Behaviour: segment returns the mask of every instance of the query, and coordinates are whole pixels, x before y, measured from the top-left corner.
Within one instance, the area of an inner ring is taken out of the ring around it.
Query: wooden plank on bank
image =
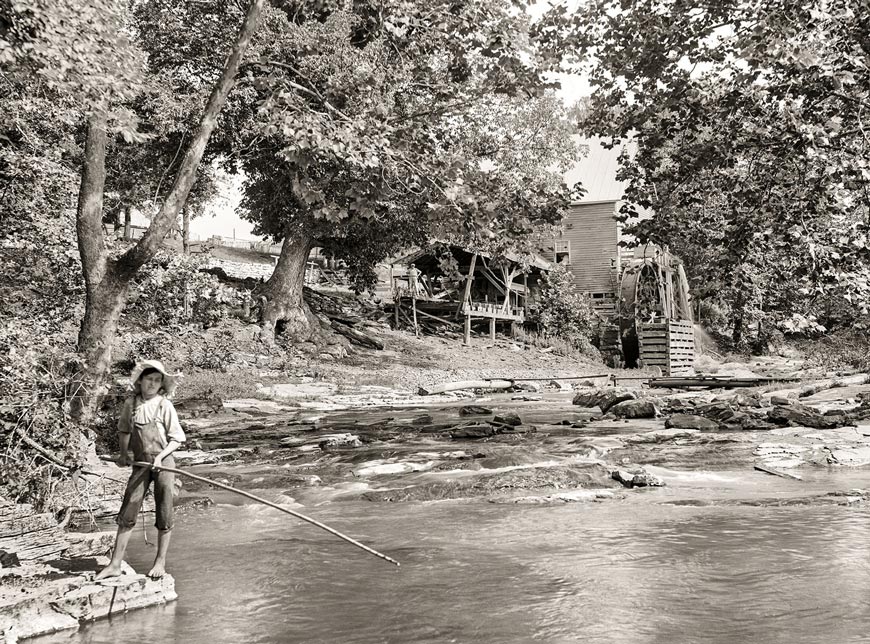
[[[500,380],[491,379],[487,380],[482,380],[460,381],[439,385],[435,385],[427,388],[422,387],[418,389],[418,394],[422,396],[466,389],[507,389],[513,386],[514,381],[510,380]]]
[[[773,469],[763,465],[755,464],[753,469],[769,474],[780,477],[785,478],[796,480],[802,480],[801,476],[792,474],[785,472]]]

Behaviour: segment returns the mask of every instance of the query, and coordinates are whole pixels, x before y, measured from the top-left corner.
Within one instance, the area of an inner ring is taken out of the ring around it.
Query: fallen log
[[[655,377],[649,378],[649,386],[661,388],[685,388],[690,387],[723,388],[752,387],[766,384],[784,382],[799,382],[800,378],[790,377],[754,377],[708,376],[684,377]]]
[[[857,375],[822,380],[811,384],[801,388],[798,393],[798,397],[802,398],[811,396],[822,391],[834,388],[865,384],[870,379],[870,375],[866,374],[855,374]]]
[[[421,387],[418,390],[418,394],[422,396],[430,395],[468,389],[508,389],[514,385],[514,381],[510,380],[492,379],[484,379],[480,380],[460,381],[431,386],[427,388]]]
[[[340,323],[332,325],[333,330],[347,338],[354,344],[368,348],[379,350],[384,350],[384,344],[379,341],[344,324]]]
[[[795,480],[802,480],[801,476],[792,474],[773,469],[759,464],[755,464],[753,469],[772,475]]]

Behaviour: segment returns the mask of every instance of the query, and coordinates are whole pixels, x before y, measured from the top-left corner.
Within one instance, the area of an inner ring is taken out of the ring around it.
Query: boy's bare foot
[[[109,564],[95,576],[94,580],[97,581],[104,579],[116,577],[120,576],[122,574],[122,570],[120,565]]]
[[[152,579],[159,579],[163,577],[166,573],[164,565],[162,562],[155,562],[151,569],[148,573],[147,576]]]

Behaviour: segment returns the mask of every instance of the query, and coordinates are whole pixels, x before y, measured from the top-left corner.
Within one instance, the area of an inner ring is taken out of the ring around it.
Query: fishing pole
[[[185,476],[240,495],[293,516],[318,527],[340,538],[369,553],[396,565],[400,566],[399,562],[334,529],[329,526],[303,514],[286,508],[243,490],[188,472],[179,469],[161,465],[152,469],[165,471]],[[137,461],[133,463],[133,467],[153,468],[151,463]]]

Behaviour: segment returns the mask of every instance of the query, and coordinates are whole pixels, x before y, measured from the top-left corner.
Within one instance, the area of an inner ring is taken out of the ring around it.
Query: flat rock
[[[537,496],[533,495],[516,497],[508,499],[496,499],[491,501],[495,503],[534,504],[569,503],[586,502],[592,502],[597,500],[614,498],[617,496],[612,490],[602,489],[578,489]]]
[[[693,437],[700,433],[697,429],[665,429],[663,430],[657,430],[629,436],[623,438],[624,442],[631,444],[658,443],[678,439]]]
[[[495,435],[497,429],[488,423],[472,423],[456,427],[450,434],[453,439],[476,439],[489,437]]]
[[[589,408],[599,407],[605,413],[613,406],[623,401],[632,400],[637,398],[636,392],[629,390],[610,388],[598,388],[589,390],[579,390],[572,400],[572,404],[582,407]]]
[[[106,584],[92,582],[94,572],[108,560],[90,559],[92,570],[74,574],[53,565],[31,564],[8,571],[0,571],[0,633],[13,633],[19,639],[66,630],[78,630],[80,623],[105,617],[111,614],[122,613],[139,608],[166,603],[177,598],[172,577],[168,574],[159,580],[152,580],[135,573],[125,562],[123,574]]]
[[[522,424],[522,421],[518,414],[512,412],[508,412],[503,414],[497,415],[493,418],[493,423],[504,425],[517,426]]]
[[[533,425],[522,425],[506,425],[502,427],[497,431],[502,434],[520,434],[533,433],[537,432],[537,427]]]
[[[354,476],[364,477],[381,475],[398,474],[402,474],[414,472],[427,471],[436,465],[438,461],[429,461],[421,463],[417,462],[393,462],[373,461],[353,470]]]
[[[831,429],[848,425],[849,421],[843,416],[825,416],[804,405],[776,406],[767,413],[768,419],[777,425],[793,425],[811,427],[818,429]]]
[[[639,487],[661,487],[665,485],[664,481],[660,478],[641,469],[640,471],[633,472],[622,470],[616,470],[611,473],[611,478],[619,482],[623,485],[630,488]]]
[[[244,455],[253,453],[253,448],[220,448],[212,450],[182,450],[176,451],[173,455],[179,465],[184,465],[189,466],[198,465],[215,464],[237,460]]]
[[[362,442],[357,435],[349,433],[340,433],[338,434],[327,435],[319,437],[318,444],[321,449],[338,448],[354,448],[362,446]]]
[[[862,466],[870,464],[870,447],[856,447],[852,448],[832,449],[828,457],[828,462],[835,465],[856,466]]]
[[[665,428],[682,429],[694,429],[706,431],[710,431],[718,429],[719,425],[718,423],[702,416],[687,414],[674,414],[665,421]]]
[[[304,382],[302,383],[293,383],[277,384],[266,387],[258,386],[256,392],[257,397],[269,400],[275,400],[279,401],[303,398],[328,396],[336,393],[337,389],[337,385],[333,383],[323,382]]]

